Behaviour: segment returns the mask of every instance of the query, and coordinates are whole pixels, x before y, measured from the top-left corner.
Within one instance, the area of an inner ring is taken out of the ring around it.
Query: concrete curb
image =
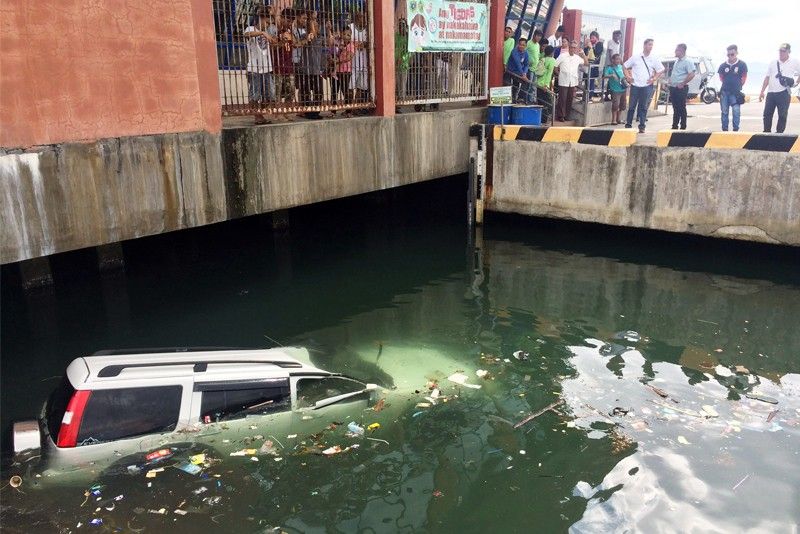
[[[748,132],[688,132],[668,130],[657,132],[657,147],[687,147],[725,149],[737,149],[795,153],[800,153],[800,136],[796,135],[772,134]]]
[[[515,126],[495,126],[493,128],[493,139],[497,141],[507,141],[511,140],[553,143],[570,143],[616,147],[627,147],[637,143],[637,131],[630,129],[603,129],[580,127],[537,127]]]

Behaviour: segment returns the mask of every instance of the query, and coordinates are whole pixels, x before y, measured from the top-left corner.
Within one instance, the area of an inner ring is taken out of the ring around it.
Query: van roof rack
[[[303,368],[302,363],[282,360],[211,360],[196,363],[181,361],[174,361],[151,363],[139,363],[108,365],[102,368],[97,375],[100,378],[108,378],[118,376],[124,369],[150,367],[159,367],[181,365],[194,365],[193,372],[205,372],[209,364],[270,364],[282,368]]]
[[[193,347],[167,347],[145,348],[111,349],[105,349],[94,352],[91,356],[103,356],[126,355],[144,354],[175,353],[208,352],[219,351],[250,350],[261,350],[261,349],[249,347],[234,347],[212,346],[207,347],[199,346]]]

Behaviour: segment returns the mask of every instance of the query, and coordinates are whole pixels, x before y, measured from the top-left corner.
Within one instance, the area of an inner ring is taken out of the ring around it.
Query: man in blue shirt
[[[695,77],[696,73],[694,62],[686,58],[687,45],[683,43],[677,45],[675,52],[676,60],[673,66],[669,81],[669,88],[670,98],[673,108],[673,116],[672,129],[677,129],[686,130],[687,114],[686,103],[688,95],[688,84]]]
[[[740,99],[742,88],[746,81],[747,75],[747,65],[742,61],[738,60],[738,46],[732,45],[727,48],[727,61],[721,64],[718,71],[722,84],[720,93],[721,115],[721,125],[723,131],[728,131],[729,119],[729,111],[732,107],[733,113],[733,131],[738,131],[740,124],[740,105],[742,102]]]
[[[506,70],[504,78],[504,84],[512,86],[512,93],[514,100],[525,104],[529,90],[530,81],[528,77],[529,65],[529,60],[527,50],[527,38],[520,38],[515,49],[511,52],[506,66]]]

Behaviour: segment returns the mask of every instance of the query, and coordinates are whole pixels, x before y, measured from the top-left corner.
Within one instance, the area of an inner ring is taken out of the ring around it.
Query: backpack
[[[539,61],[534,70],[534,72],[537,77],[542,76],[544,75],[546,70],[544,58],[540,58]]]

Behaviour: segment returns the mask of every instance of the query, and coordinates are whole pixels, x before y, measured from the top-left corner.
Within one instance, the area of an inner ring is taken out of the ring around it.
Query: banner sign
[[[490,104],[512,104],[512,86],[504,86],[502,87],[493,87],[489,89],[490,95]]]
[[[462,52],[486,52],[488,48],[488,21],[487,4],[460,2],[450,2],[443,0],[407,0],[408,44],[408,52],[430,52],[439,51]]]

